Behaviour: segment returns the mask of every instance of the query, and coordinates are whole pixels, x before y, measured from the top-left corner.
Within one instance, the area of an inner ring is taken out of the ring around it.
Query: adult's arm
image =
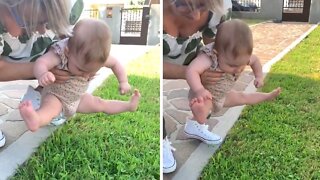
[[[34,78],[33,72],[34,62],[21,63],[17,63],[9,62],[4,60],[3,57],[0,57],[0,81],[9,81],[25,79],[29,79]]]
[[[163,61],[163,78],[166,79],[186,79],[185,74],[187,66],[175,64]]]

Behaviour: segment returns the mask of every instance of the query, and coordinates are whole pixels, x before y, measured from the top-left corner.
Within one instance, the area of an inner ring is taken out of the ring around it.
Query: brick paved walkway
[[[170,174],[164,174],[164,179],[180,179],[181,177],[192,177],[192,175],[188,176],[188,174],[192,174],[193,168],[197,169],[196,165],[192,168],[186,168],[182,169],[181,167],[189,161],[193,161],[198,158],[191,158],[194,160],[191,160],[190,156],[196,157],[197,155],[201,156],[196,149],[202,144],[200,141],[192,139],[187,139],[183,133],[183,129],[186,117],[192,114],[191,113],[188,104],[187,96],[189,88],[185,80],[164,80],[163,87],[163,104],[165,121],[167,133],[169,136],[173,146],[177,149],[174,153],[177,161],[177,170]],[[269,61],[277,55],[312,27],[312,25],[303,23],[282,23],[278,24],[274,23],[263,23],[251,27],[254,39],[254,52],[260,59],[263,65],[264,64]],[[253,79],[250,68],[247,68],[245,72],[240,77],[234,88],[236,90],[243,91]],[[226,111],[229,109],[225,109],[215,117],[212,117],[208,120],[209,130],[211,130],[220,123],[222,123],[217,116],[232,116],[232,111]],[[207,152],[215,152],[207,146],[202,146],[202,149],[207,147]],[[226,131],[221,134],[227,134],[228,129],[221,129],[218,131]],[[199,170],[194,170],[200,172],[202,168]],[[208,160],[204,160],[205,164]],[[194,164],[192,162],[188,164]]]

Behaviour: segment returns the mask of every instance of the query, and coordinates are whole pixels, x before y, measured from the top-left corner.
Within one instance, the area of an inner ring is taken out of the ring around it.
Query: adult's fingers
[[[54,75],[57,83],[63,83],[70,79],[71,75],[69,72],[62,70],[60,70],[56,68],[52,69],[51,71]]]

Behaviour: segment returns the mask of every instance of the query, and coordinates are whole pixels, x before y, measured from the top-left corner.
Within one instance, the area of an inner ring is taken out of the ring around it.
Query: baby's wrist
[[[263,79],[263,76],[258,75],[254,77],[256,78],[254,79]]]
[[[197,93],[201,93],[201,92],[205,91],[205,88],[201,88],[197,89],[193,92]]]
[[[48,73],[49,72],[44,72],[40,74],[35,78],[40,79],[42,78],[42,77]]]

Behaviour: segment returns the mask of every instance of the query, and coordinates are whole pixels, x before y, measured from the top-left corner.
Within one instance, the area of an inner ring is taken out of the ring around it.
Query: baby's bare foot
[[[138,107],[139,101],[139,100],[141,96],[138,90],[136,89],[135,89],[133,94],[130,100],[130,111],[136,111]]]
[[[269,93],[269,98],[268,96],[267,100],[272,100],[276,98],[281,92],[281,88],[279,87],[273,90],[273,91]]]
[[[32,104],[30,100],[26,101],[25,101],[21,103],[20,102],[19,108],[21,116],[25,122],[29,130],[33,131],[33,132],[39,129],[39,118],[35,110],[33,109]]]

